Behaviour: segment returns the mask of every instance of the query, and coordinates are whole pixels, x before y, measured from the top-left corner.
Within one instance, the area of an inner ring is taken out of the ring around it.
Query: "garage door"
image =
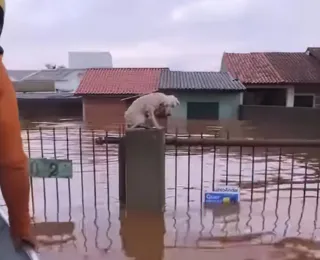
[[[219,103],[217,102],[188,102],[187,105],[187,119],[196,120],[194,119],[211,120],[218,120],[219,118]]]

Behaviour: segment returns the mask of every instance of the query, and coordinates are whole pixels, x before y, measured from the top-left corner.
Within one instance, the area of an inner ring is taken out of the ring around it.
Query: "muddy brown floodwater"
[[[297,151],[294,155],[292,150],[282,150],[280,156],[279,149],[268,150],[255,148],[254,153],[251,148],[213,149],[190,148],[190,159],[187,148],[176,150],[172,147],[168,147],[166,158],[166,210],[163,215],[143,214],[136,212],[124,212],[119,210],[118,189],[118,145],[101,146],[93,145],[93,138],[105,133],[96,131],[94,137],[91,131],[83,130],[80,139],[79,129],[71,125],[67,132],[65,128],[36,130],[22,131],[26,154],[34,158],[41,157],[67,159],[73,160],[74,175],[71,180],[33,179],[31,208],[34,219],[34,228],[40,248],[40,259],[90,259],[94,260],[105,259],[167,260],[172,259],[192,260],[197,259],[235,259],[239,260],[286,259],[320,259],[318,208],[317,198],[319,187],[318,155],[320,159],[320,150]],[[238,184],[241,180],[241,205],[229,205],[212,209],[204,208],[202,204],[203,192],[212,189],[212,183],[223,183],[227,178],[229,184]]]

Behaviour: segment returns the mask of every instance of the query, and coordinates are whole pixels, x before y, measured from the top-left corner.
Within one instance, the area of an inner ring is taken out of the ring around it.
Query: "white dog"
[[[153,126],[159,129],[161,128],[155,117],[155,113],[164,113],[166,117],[171,115],[171,110],[180,104],[177,98],[173,95],[166,95],[162,93],[157,92],[142,96],[136,99],[127,110],[124,115],[126,123],[127,128],[147,127],[146,123],[147,119],[151,119]]]

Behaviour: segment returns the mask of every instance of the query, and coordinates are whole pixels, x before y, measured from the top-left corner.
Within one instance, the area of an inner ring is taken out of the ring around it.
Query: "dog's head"
[[[172,111],[172,107],[173,108],[177,106],[181,104],[180,103],[178,99],[173,95],[167,95],[165,101],[161,103],[158,109],[160,111],[167,116],[171,116]]]
[[[167,105],[168,105],[172,108],[176,107],[176,106],[180,105],[180,103],[178,99],[173,95],[168,95],[167,98]]]

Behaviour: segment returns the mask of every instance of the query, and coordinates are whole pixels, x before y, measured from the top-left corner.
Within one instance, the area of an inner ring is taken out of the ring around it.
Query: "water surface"
[[[320,247],[318,242],[320,234],[318,217],[319,167],[320,149],[266,149],[262,148],[216,147],[202,149],[201,147],[183,148],[168,147],[166,154],[166,211],[163,215],[143,214],[136,212],[126,212],[119,210],[118,189],[118,145],[98,146],[93,141],[95,137],[105,135],[104,131],[81,130],[72,122],[62,122],[59,128],[47,128],[48,123],[43,123],[41,132],[37,129],[22,132],[26,153],[31,157],[39,157],[71,159],[74,165],[74,176],[72,180],[32,179],[32,212],[35,224],[35,230],[43,259],[85,259],[144,259],[148,260],[169,259],[211,259],[215,257],[219,259],[318,259]],[[212,189],[214,185],[227,183],[241,186],[241,204],[211,209],[204,208],[202,201],[204,191]]]

